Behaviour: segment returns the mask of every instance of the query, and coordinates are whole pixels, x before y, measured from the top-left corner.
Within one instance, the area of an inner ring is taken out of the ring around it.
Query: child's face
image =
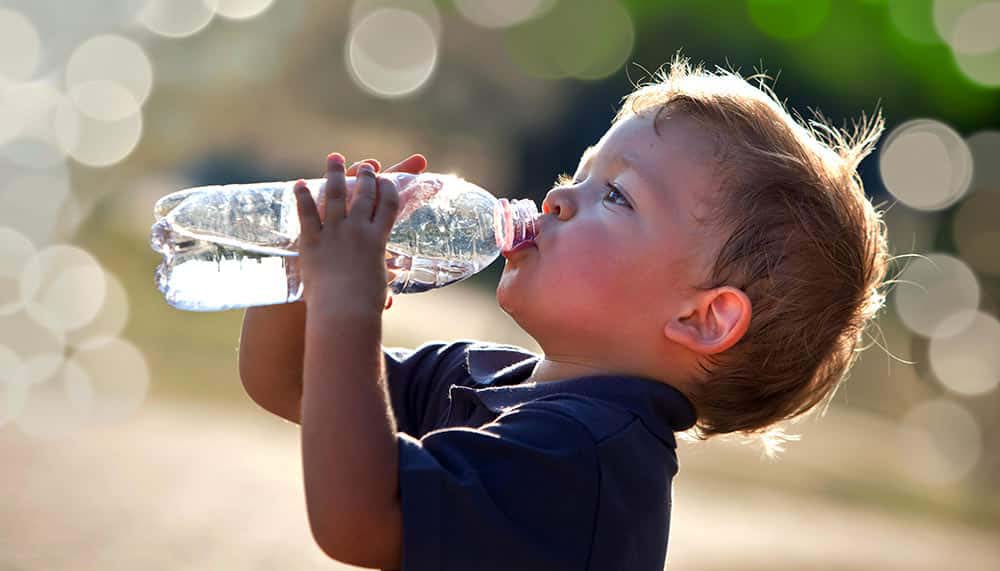
[[[690,309],[691,286],[703,281],[718,245],[708,236],[694,216],[704,216],[702,202],[715,187],[710,161],[713,151],[711,141],[694,120],[678,115],[659,121],[659,135],[654,130],[651,112],[614,124],[596,145],[584,152],[572,183],[552,189],[545,198],[536,247],[517,251],[508,258],[497,291],[498,302],[549,354],[591,354],[596,351],[612,360],[634,359],[638,349],[662,350],[664,323]],[[622,371],[624,363],[609,363]]]

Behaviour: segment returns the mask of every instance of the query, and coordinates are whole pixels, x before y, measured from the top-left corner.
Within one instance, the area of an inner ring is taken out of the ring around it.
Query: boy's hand
[[[388,179],[377,178],[374,167],[366,162],[357,168],[358,180],[354,199],[347,205],[344,157],[336,152],[328,156],[325,204],[325,216],[323,220],[303,180],[298,181],[294,187],[301,227],[298,247],[304,292],[303,297],[308,307],[320,307],[340,313],[378,315],[386,305],[386,271],[384,254],[387,240],[399,209],[399,194],[394,183]]]
[[[385,170],[386,173],[393,172],[403,172],[416,175],[424,172],[427,166],[427,159],[422,155],[418,154],[414,154]],[[345,173],[346,176],[357,176],[358,170],[361,165],[366,163],[372,166],[376,174],[382,172],[380,162],[372,157],[361,161],[356,162],[348,168]],[[317,204],[321,221],[325,220],[325,210],[326,202],[322,195],[319,204]],[[349,209],[353,195],[349,188],[347,199],[348,209]],[[328,176],[328,172],[323,176]]]

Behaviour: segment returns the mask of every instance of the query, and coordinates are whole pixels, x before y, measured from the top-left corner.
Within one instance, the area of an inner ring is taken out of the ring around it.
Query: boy
[[[761,435],[771,453],[783,437],[776,424],[800,415],[831,396],[852,362],[863,328],[882,306],[881,287],[888,259],[884,225],[862,191],[857,165],[872,149],[884,125],[879,115],[851,140],[821,124],[809,131],[791,118],[774,98],[731,72],[708,73],[678,57],[657,82],[632,92],[604,138],[585,152],[573,179],[563,177],[546,196],[535,246],[508,253],[496,300],[544,349],[540,357],[513,347],[467,342],[426,344],[415,351],[386,350],[380,346],[386,277],[382,253],[398,207],[398,192],[388,180],[376,178],[377,162],[361,164],[357,194],[346,204],[343,156],[328,157],[328,196],[323,217],[301,183],[297,194],[303,231],[299,241],[306,303],[248,309],[241,338],[240,373],[248,393],[260,406],[302,425],[303,468],[309,521],[315,540],[329,556],[350,564],[387,569],[572,570],[662,570],[666,556],[672,480],[677,471],[675,433],[690,430],[700,439],[733,432]],[[416,155],[394,168],[419,172],[427,165]]]

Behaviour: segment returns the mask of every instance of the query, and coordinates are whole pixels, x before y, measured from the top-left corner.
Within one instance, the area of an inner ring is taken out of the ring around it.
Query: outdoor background
[[[717,441],[681,445],[667,568],[680,570],[885,569],[1000,569],[1000,320],[1000,3],[976,0],[113,0],[0,0],[0,570],[228,569],[339,569],[311,542],[303,500],[297,426],[270,415],[248,400],[237,374],[237,350],[243,310],[194,314],[169,307],[152,281],[160,257],[148,247],[153,203],[163,194],[196,185],[319,177],[328,152],[392,163],[416,151],[428,156],[431,171],[458,173],[500,196],[541,199],[560,173],[572,171],[582,150],[602,136],[622,97],[680,50],[696,63],[770,75],[777,95],[806,118],[816,108],[840,128],[881,108],[888,130],[861,170],[866,190],[885,209],[894,254],[921,254],[900,260],[892,272],[898,280],[866,351],[826,415],[788,427],[802,436],[775,462],[762,459],[759,447]],[[472,338],[539,348],[496,305],[493,295],[502,260],[473,278],[433,292],[398,297],[385,318],[385,345],[414,347],[429,340]]]

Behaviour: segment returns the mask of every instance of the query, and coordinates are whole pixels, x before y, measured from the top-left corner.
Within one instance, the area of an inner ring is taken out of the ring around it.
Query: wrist
[[[324,315],[341,314],[347,316],[379,316],[385,308],[388,288],[383,284],[375,283],[350,283],[335,279],[309,283],[302,298],[309,313],[314,311]]]
[[[342,296],[327,296],[310,298],[306,302],[307,318],[318,319],[329,319],[352,322],[361,322],[373,320],[379,320],[384,309],[384,298],[380,301],[371,296],[344,295]]]

